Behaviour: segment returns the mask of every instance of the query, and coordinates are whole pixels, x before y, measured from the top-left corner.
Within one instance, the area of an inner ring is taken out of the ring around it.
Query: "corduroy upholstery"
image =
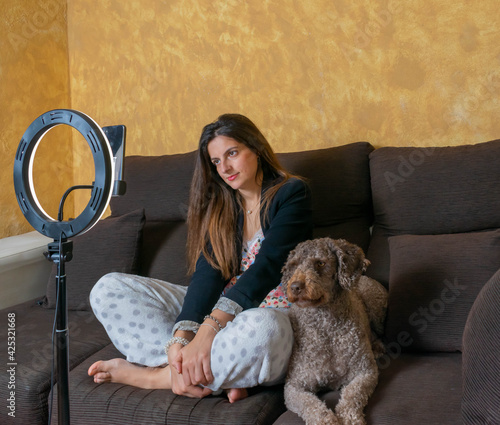
[[[226,397],[208,397],[201,400],[178,396],[167,390],[146,390],[119,384],[96,385],[87,375],[87,371],[91,364],[99,359],[121,357],[120,351],[110,345],[86,360],[72,371],[70,392],[72,396],[70,408],[72,416],[71,423],[76,425],[125,423],[129,425],[154,424],[194,424],[215,425],[221,424],[242,425],[254,425],[272,423],[284,411],[282,387],[261,387],[252,391],[251,396],[237,404],[230,404]],[[57,423],[58,415],[56,410],[53,416],[54,423]]]
[[[344,238],[360,246],[363,250],[367,250],[370,238],[370,228],[373,218],[368,157],[374,148],[369,144],[362,142],[338,147],[295,153],[286,153],[278,154],[279,160],[286,169],[308,179],[311,188],[313,203],[314,237],[323,237]]]
[[[470,312],[466,325],[463,338],[463,389],[462,412],[463,423],[468,425],[500,423],[500,386],[498,380],[500,373],[500,322],[500,270],[487,282],[478,296]]]
[[[500,423],[498,347],[500,291],[499,272],[483,287],[493,273],[499,253],[498,236],[500,221],[500,140],[476,145],[447,148],[383,148],[375,150],[370,144],[363,142],[313,151],[279,154],[280,161],[291,171],[308,179],[313,197],[315,236],[347,239],[363,247],[372,263],[368,273],[389,287],[391,294],[386,342],[388,351],[378,362],[380,371],[380,382],[366,409],[368,424],[459,424],[464,419],[467,424]],[[117,384],[95,385],[86,370],[94,360],[121,356],[110,342],[103,328],[90,311],[70,311],[70,369],[71,421],[75,424],[251,424],[302,425],[303,421],[284,407],[282,387],[252,389],[249,399],[230,405],[223,394],[198,400],[175,396],[171,391],[150,391]],[[131,265],[137,273],[187,285],[185,260],[186,218],[189,188],[195,157],[192,153],[151,157],[130,156],[125,160],[126,196],[112,199],[110,222],[144,210],[145,221],[136,222],[136,245],[123,251],[137,256]],[[6,323],[7,313],[16,313],[17,362],[16,419],[20,423],[47,424],[50,383],[50,339],[54,310],[43,308],[34,300],[2,311]],[[407,319],[421,308],[442,307],[436,300],[442,295],[444,278],[467,279],[464,303],[457,303],[458,313],[446,310],[422,335]],[[7,365],[7,327],[3,325],[0,336],[0,360]],[[0,374],[0,398],[8,399],[8,374]],[[333,409],[340,394],[334,390],[321,395]],[[75,290],[68,295],[80,303],[89,295]],[[52,421],[57,422],[57,386],[54,391]],[[86,270],[68,276],[76,286]],[[421,338],[414,344],[409,344],[402,331]],[[0,422],[7,422],[8,409],[0,409]],[[463,365],[460,342],[466,317],[463,345]],[[86,235],[92,240],[93,229]],[[416,288],[418,297],[410,294]]]
[[[368,424],[385,425],[405,424],[416,425],[457,425],[461,423],[460,412],[461,377],[461,354],[424,354],[426,355],[402,354],[396,356],[388,362],[380,365],[379,383],[365,411]],[[304,425],[304,421],[294,413],[287,411],[273,425]],[[339,391],[322,394],[322,398],[330,408],[334,409],[339,399]]]
[[[144,221],[144,209],[139,209],[118,217],[109,217],[99,222],[92,230],[74,239],[72,251],[73,258],[65,264],[65,271],[69,278],[66,283],[67,287],[67,306],[69,310],[91,310],[90,303],[88,298],[90,291],[98,279],[105,274],[111,272],[118,272],[134,274],[138,273],[138,259]],[[53,264],[51,274],[49,278],[46,295],[44,299],[43,306],[51,309],[55,309],[57,300],[56,287],[57,264]]]
[[[51,337],[53,323],[55,315],[55,310],[42,308],[35,299],[4,310],[1,315],[5,325],[0,328],[0,335],[1,359],[4,365],[11,362],[7,356],[7,314],[15,314],[16,349],[15,354],[16,371],[15,378],[15,384],[16,414],[15,418],[7,417],[8,409],[0,409],[0,423],[14,423],[36,425],[43,425],[48,423],[48,400],[50,389],[52,356]],[[78,365],[83,361],[109,344],[109,339],[104,329],[96,319],[91,311],[83,311],[69,311],[68,318],[70,341],[70,354],[69,365],[71,369]],[[3,372],[0,376],[0,396],[3,401],[9,398],[10,391],[8,387],[9,377]],[[57,398],[54,405],[57,410]]]
[[[375,150],[370,156],[371,184],[375,218],[372,236],[367,256],[372,263],[368,271],[369,275],[385,285],[389,283],[390,258],[388,237],[399,235],[430,235],[481,231],[500,228],[500,165],[500,139],[490,142],[452,147],[426,148],[396,147],[386,147]]]
[[[127,184],[127,190],[124,196],[112,198],[110,205],[113,216],[120,216],[140,208],[145,208],[146,222],[143,229],[143,235],[139,258],[139,270],[138,274],[164,280],[178,284],[187,285],[187,265],[185,259],[185,244],[187,232],[185,221],[187,217],[190,184],[194,168],[195,152],[184,154],[147,157],[143,156],[130,156],[125,158],[124,168]]]
[[[407,340],[403,351],[453,352],[462,351],[462,335],[469,312],[477,296],[486,282],[500,268],[500,230],[491,231],[438,235],[406,235],[396,236],[389,239],[391,256],[389,292],[389,308],[385,333],[388,341],[395,342],[404,334]]]
[[[500,223],[500,140],[481,144],[441,148],[410,148],[390,147],[377,149],[370,154],[370,172],[374,214],[373,231],[367,255],[372,264],[367,273],[388,287],[390,294],[385,342],[389,351],[378,361],[381,373],[378,386],[369,402],[366,411],[368,424],[461,424],[461,362],[462,336],[466,319],[477,295],[490,276],[500,267],[499,227]],[[473,418],[486,418],[493,423],[500,423],[499,391],[491,388],[499,388],[497,361],[484,360],[492,369],[485,367],[480,360],[475,360],[476,374],[467,374],[469,389],[469,410],[475,410]],[[287,411],[276,424],[303,424],[302,419]],[[483,404],[479,395],[473,396],[475,387],[492,391]],[[332,392],[324,395],[331,408],[335,407],[338,394]],[[484,384],[482,370],[490,373]],[[482,339],[473,340],[477,351]],[[490,305],[500,305],[500,295]],[[450,293],[443,291],[449,281]],[[477,420],[468,423],[482,424],[487,422]],[[496,337],[495,341],[500,340],[500,333],[496,332]],[[494,349],[495,343],[486,345]]]

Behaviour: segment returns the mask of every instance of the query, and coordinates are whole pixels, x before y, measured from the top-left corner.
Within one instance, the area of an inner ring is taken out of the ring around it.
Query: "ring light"
[[[22,138],[16,154],[14,166],[14,183],[17,200],[24,215],[35,230],[58,241],[62,235],[67,238],[86,232],[96,224],[105,212],[112,194],[114,170],[113,156],[109,141],[103,131],[93,119],[79,111],[62,109],[46,112],[31,123]],[[34,188],[33,179],[33,165],[35,153],[40,142],[46,133],[54,127],[63,124],[68,125],[79,131],[89,144],[94,160],[95,178],[89,203],[79,216],[70,221],[57,221],[48,215],[43,209],[37,198]]]
[[[125,143],[125,126],[112,126],[101,129],[94,120],[80,111],[61,109],[47,112],[37,118],[26,130],[17,149],[14,166],[14,187],[19,205],[25,217],[35,230],[55,240],[48,244],[48,251],[45,256],[57,266],[56,282],[57,286],[56,321],[53,331],[53,340],[56,334],[57,356],[59,423],[66,425],[70,423],[69,398],[68,310],[66,300],[66,283],[65,262],[72,260],[72,242],[69,238],[88,231],[97,223],[104,213],[112,195],[124,195],[127,186],[122,179],[122,167]],[[33,181],[33,166],[35,154],[41,140],[48,131],[57,125],[68,125],[79,131],[89,144],[93,156],[95,172],[95,180],[91,186],[75,186],[65,193],[60,206],[58,220],[53,219],[43,209],[35,193]],[[83,212],[75,219],[63,222],[62,207],[69,191],[83,187],[92,189],[90,200]],[[109,142],[106,131],[113,143]],[[115,167],[118,172],[115,180]],[[114,158],[113,152],[118,153]],[[49,413],[52,406],[50,401]]]

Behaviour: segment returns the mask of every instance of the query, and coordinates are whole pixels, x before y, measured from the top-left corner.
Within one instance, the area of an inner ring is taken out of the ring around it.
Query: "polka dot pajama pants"
[[[155,279],[119,273],[110,273],[99,280],[91,291],[90,302],[95,315],[105,328],[112,342],[128,361],[152,367],[166,364],[168,359],[164,349],[165,344],[171,337],[175,321],[181,310],[187,288]],[[211,366],[215,381],[208,387],[214,391],[230,388],[248,388],[259,385],[273,385],[284,381],[293,344],[293,333],[286,309],[268,308],[254,308],[242,312],[220,332],[215,337],[211,352]]]

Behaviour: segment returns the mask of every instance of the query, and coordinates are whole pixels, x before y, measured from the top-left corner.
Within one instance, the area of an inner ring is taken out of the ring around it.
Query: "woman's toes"
[[[227,394],[229,402],[232,403],[245,398],[248,397],[248,393],[247,389],[241,388],[235,388],[228,390]]]
[[[94,382],[99,384],[101,383],[110,382],[111,380],[111,374],[108,372],[99,372],[94,375]]]
[[[88,375],[91,376],[95,375],[98,371],[99,365],[103,362],[101,361],[97,361],[90,366],[88,370]]]

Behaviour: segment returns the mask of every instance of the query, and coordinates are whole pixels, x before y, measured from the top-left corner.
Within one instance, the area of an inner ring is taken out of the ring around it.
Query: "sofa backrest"
[[[322,237],[343,238],[358,245],[366,252],[370,239],[370,229],[373,219],[369,167],[369,155],[374,150],[373,146],[365,142],[359,142],[330,148],[292,153],[278,153],[279,160],[286,169],[307,179],[311,187],[313,203],[314,237]]]
[[[139,274],[185,285],[188,281],[186,274],[185,248],[187,233],[185,221],[187,217],[190,184],[194,169],[195,152],[183,154],[158,156],[129,156],[125,158],[124,167],[124,173],[127,186],[126,195],[112,198],[111,205],[112,216],[119,216],[144,207],[146,220],[143,230],[142,245],[139,256]]]
[[[390,258],[389,251],[389,240],[391,236],[407,234],[416,235],[431,235],[479,231],[500,228],[500,139],[490,142],[452,147],[427,148],[405,147],[385,147],[377,149],[370,154],[371,185],[375,218],[372,238],[368,252],[368,256],[372,264],[369,269],[369,275],[387,285],[389,281]]]
[[[368,255],[371,265],[366,273],[389,287],[389,306],[385,335],[396,347],[414,350],[460,352],[463,331],[469,310],[482,287],[500,266],[500,140],[480,144],[434,148],[379,148],[370,155],[371,182],[375,219]]]
[[[195,152],[183,154],[158,156],[126,156],[124,169],[127,191],[124,196],[112,198],[111,205],[112,216],[119,216],[141,208],[145,210],[146,221],[143,231],[142,248],[140,252],[139,266],[140,274],[180,284],[187,284],[185,250],[187,230],[185,222],[189,197],[189,190],[195,162]],[[292,153],[281,153],[277,156],[286,169],[307,179],[310,185],[313,198],[315,237],[329,236],[336,238],[345,238],[367,249],[370,235],[369,231],[373,217],[371,203],[368,156],[374,149],[369,143],[360,142],[343,146],[317,150]]]

